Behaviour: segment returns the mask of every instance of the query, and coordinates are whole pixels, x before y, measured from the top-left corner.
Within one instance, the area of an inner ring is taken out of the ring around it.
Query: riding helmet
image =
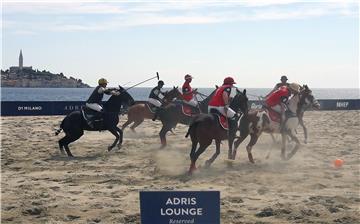
[[[188,74],[186,75],[185,75],[184,79],[186,80],[190,80],[194,78],[190,75]]]
[[[159,80],[158,83],[158,85],[162,85],[163,87],[164,83],[162,80]]]
[[[280,78],[281,82],[283,80],[287,81],[287,79],[288,81],[287,76],[281,76],[281,80]]]
[[[236,83],[232,77],[226,77],[224,80],[223,84],[232,85],[232,84],[236,84]]]
[[[100,85],[102,84],[106,84],[109,82],[104,78],[100,78],[98,81],[99,86]]]

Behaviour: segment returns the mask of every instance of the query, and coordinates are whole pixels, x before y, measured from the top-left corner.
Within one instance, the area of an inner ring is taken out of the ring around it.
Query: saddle
[[[224,130],[228,131],[229,129],[229,127],[228,118],[223,115],[218,111],[214,109],[212,109],[211,108],[210,113],[217,117],[217,120],[220,125]]]
[[[148,108],[151,113],[155,113],[156,111],[156,109],[157,107],[149,103],[144,103],[146,104]]]
[[[103,114],[97,111],[91,109],[85,106],[82,106],[81,108],[81,112],[83,116],[84,119],[87,123],[92,122],[94,126],[94,129],[99,130],[102,128],[103,124]]]
[[[277,112],[270,108],[266,107],[264,107],[264,108],[269,116],[271,120],[271,121],[275,122],[280,123],[281,119],[281,115]],[[285,113],[285,118],[287,119],[291,117],[296,117],[297,115],[293,113],[289,110],[286,110]]]
[[[200,113],[199,109],[192,106],[186,104],[182,104],[182,113],[187,116],[193,116]]]

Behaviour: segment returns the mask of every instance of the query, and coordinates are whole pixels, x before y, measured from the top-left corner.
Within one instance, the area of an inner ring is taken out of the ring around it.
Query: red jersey
[[[208,105],[210,106],[214,106],[218,107],[221,106],[225,106],[225,103],[223,99],[223,91],[228,92],[229,96],[231,92],[231,85],[222,85],[222,86],[218,88],[213,96],[210,101]]]
[[[289,90],[286,86],[282,86],[284,87],[281,87],[265,99],[266,104],[271,107],[280,104],[281,102],[285,102],[288,98],[289,94]]]
[[[182,87],[183,97],[184,100],[186,101],[190,101],[193,97],[194,94],[192,93],[192,89],[189,82],[185,81],[185,82]]]

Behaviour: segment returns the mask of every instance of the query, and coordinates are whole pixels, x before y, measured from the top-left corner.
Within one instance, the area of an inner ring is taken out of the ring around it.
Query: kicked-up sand
[[[179,124],[172,134],[168,134],[168,148],[160,150],[158,133],[160,129],[160,122],[145,121],[134,134],[127,128],[124,133],[123,149],[107,152],[107,147],[115,138],[108,132],[85,132],[84,136],[70,146],[75,158],[71,160],[59,152],[57,141],[65,134],[55,136],[54,131],[64,116],[16,117],[1,117],[1,223],[140,223],[139,190],[217,190],[221,192],[221,224],[248,223],[360,223],[360,151],[359,147],[360,125],[360,111],[314,111],[306,113],[304,118],[309,134],[308,144],[304,144],[302,128],[298,127],[298,135],[302,143],[300,150],[290,161],[281,161],[280,156],[280,145],[273,142],[268,134],[263,134],[253,149],[255,164],[249,164],[245,148],[248,139],[239,147],[236,160],[230,169],[227,165],[227,142],[223,141],[221,153],[209,169],[200,168],[191,178],[185,174],[189,167],[190,139],[184,138],[187,127]],[[202,165],[214,152],[215,146],[211,145],[199,159],[197,165]],[[345,164],[340,168],[334,168],[332,162],[338,158],[343,159]],[[270,159],[265,158],[269,149],[272,149]],[[126,121],[122,116],[121,124]]]

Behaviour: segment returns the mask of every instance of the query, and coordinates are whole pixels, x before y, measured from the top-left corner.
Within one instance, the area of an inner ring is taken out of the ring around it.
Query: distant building
[[[23,59],[22,50],[20,50],[19,59],[19,66],[11,66],[10,69],[10,73],[16,73],[20,72],[24,70],[32,70],[32,66],[24,67],[23,64]]]

